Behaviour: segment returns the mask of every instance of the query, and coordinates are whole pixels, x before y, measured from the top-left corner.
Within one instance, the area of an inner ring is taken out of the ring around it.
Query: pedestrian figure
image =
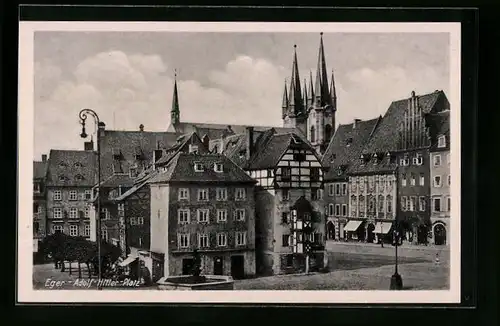
[[[439,255],[440,254],[436,253],[435,261],[435,265],[439,265],[440,261]]]

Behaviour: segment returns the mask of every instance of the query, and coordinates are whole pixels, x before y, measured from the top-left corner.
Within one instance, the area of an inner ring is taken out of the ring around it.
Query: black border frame
[[[477,176],[478,89],[478,11],[473,9],[415,8],[331,8],[294,7],[290,8],[276,7],[198,7],[176,6],[165,7],[149,6],[120,7],[68,6],[37,6],[18,7],[19,20],[114,21],[260,21],[305,22],[460,22],[462,26],[461,36],[462,56],[462,110],[461,114],[462,132],[462,232],[461,236],[462,248],[461,284],[462,304],[418,304],[419,308],[474,308],[478,302],[477,245],[478,234],[477,227]],[[269,310],[259,310],[259,316],[255,315],[250,307],[283,307],[280,322],[299,320],[307,316],[316,320],[319,315],[309,315],[304,308],[346,308],[352,319],[334,317],[338,313],[320,314],[331,320],[350,324],[361,321],[354,318],[364,307],[378,308],[387,307],[405,309],[386,310],[380,314],[370,315],[369,324],[396,320],[400,323],[408,324],[415,315],[408,308],[417,306],[413,304],[395,305],[372,304],[368,305],[358,304],[343,305],[339,304],[325,305],[312,304],[296,305],[279,305],[262,303],[258,305],[246,304],[225,304],[220,307],[238,307],[238,320],[245,318],[270,317]],[[214,304],[165,304],[168,308],[169,320],[201,321],[210,320],[215,321],[221,318],[221,310],[213,308]],[[13,88],[3,98],[3,118],[7,112],[6,130],[17,125],[17,110],[11,110],[16,107],[17,83],[17,74],[11,73],[5,85]],[[31,310],[30,314],[24,316],[42,318],[59,316],[63,319],[74,318],[74,309],[63,310],[59,307],[55,308],[53,313],[33,304],[19,303],[21,311]],[[17,67],[18,51],[18,22],[11,16],[7,17],[12,25],[11,35],[15,29],[16,44],[12,44],[11,49],[3,54],[13,67]],[[3,156],[14,160],[7,160],[13,172],[17,172],[17,143],[12,142],[4,143],[3,149],[10,154]],[[123,316],[130,320],[145,321],[144,315],[138,319],[139,314],[130,313],[124,309],[119,309]],[[162,316],[164,312],[159,311],[160,304],[120,304],[120,306],[152,306],[154,310]],[[456,320],[472,322],[470,309]],[[451,319],[442,316],[431,321],[449,323]],[[85,312],[91,304],[61,304],[57,306],[85,306]],[[16,182],[16,173],[7,173],[8,181]],[[80,314],[78,318],[92,320],[92,314]],[[13,210],[16,213],[17,197],[10,191],[14,203]],[[14,243],[17,243],[17,233],[9,232],[14,238]],[[98,306],[107,307],[117,304],[98,304]],[[197,307],[195,315],[189,307]],[[58,304],[39,304],[43,306],[54,306]],[[407,317],[396,317],[400,312]],[[17,287],[14,292],[17,305]],[[416,311],[417,316],[425,313]],[[17,282],[17,269],[15,277]]]

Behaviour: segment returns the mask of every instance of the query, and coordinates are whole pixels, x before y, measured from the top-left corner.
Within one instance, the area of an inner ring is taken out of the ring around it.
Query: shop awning
[[[363,221],[351,220],[344,226],[344,231],[350,232],[355,231],[357,230]]]
[[[375,227],[374,231],[372,232],[380,234],[388,234],[392,227],[392,223],[388,222],[378,222]]]
[[[119,263],[119,266],[124,267],[128,265],[137,259],[138,257],[134,255],[129,255],[126,259]]]

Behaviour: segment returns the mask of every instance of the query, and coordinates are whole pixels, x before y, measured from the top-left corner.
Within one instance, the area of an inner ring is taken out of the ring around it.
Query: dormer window
[[[446,137],[444,135],[440,135],[442,136],[439,136],[438,141],[438,148],[441,148],[446,147]]]
[[[82,181],[84,179],[82,175],[79,174],[75,176],[75,179],[78,181]]]
[[[400,161],[400,165],[403,166],[409,166],[410,162],[409,157],[405,155]]]
[[[36,182],[35,181],[33,191],[36,193],[40,193],[40,192],[41,186],[40,188],[40,183]]]
[[[137,177],[137,168],[133,167],[132,166],[129,170],[129,176],[133,178]]]
[[[351,145],[353,140],[352,137],[350,137],[346,139],[346,146],[350,146]]]
[[[198,146],[190,144],[189,147],[189,153],[197,153],[198,151]]]
[[[215,163],[214,166],[215,173],[216,172],[223,172],[223,164],[219,163]]]
[[[116,160],[121,160],[121,151],[118,149],[113,149],[113,159]]]
[[[195,172],[203,172],[204,170],[203,164],[199,162],[195,162],[194,165]]]
[[[82,164],[80,162],[76,162],[75,164],[74,162],[74,166],[78,168],[82,167]]]
[[[143,156],[143,153],[141,149],[140,148],[136,148],[135,153],[135,160],[142,160]]]
[[[65,167],[68,165],[64,162],[60,162],[59,165],[59,167]]]
[[[64,176],[59,176],[59,181],[65,181],[66,179],[66,177]]]

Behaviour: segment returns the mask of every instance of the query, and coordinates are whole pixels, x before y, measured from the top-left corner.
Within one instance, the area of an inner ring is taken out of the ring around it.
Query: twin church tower
[[[337,101],[333,70],[329,84],[323,42],[323,33],[321,33],[317,66],[316,77],[313,84],[313,79],[312,72],[310,72],[309,84],[305,78],[303,86],[301,83],[297,58],[296,45],[294,45],[294,52],[292,68],[292,73],[289,86],[285,80],[285,86],[282,103],[282,111],[283,127],[299,129],[307,138],[319,154],[324,153],[335,131],[335,115],[337,108]],[[176,126],[181,126],[177,84],[175,80],[171,114],[171,123],[176,130]]]
[[[316,75],[314,85],[312,72],[310,72],[309,84],[304,78],[304,84],[301,85],[297,58],[296,45],[295,45],[292,69],[292,73],[289,86],[285,83],[282,105],[282,115],[284,127],[298,128],[306,136],[318,153],[323,154],[330,141],[333,136],[335,128],[335,115],[337,108],[337,101],[333,70],[329,84],[323,43],[322,32],[321,34]]]

